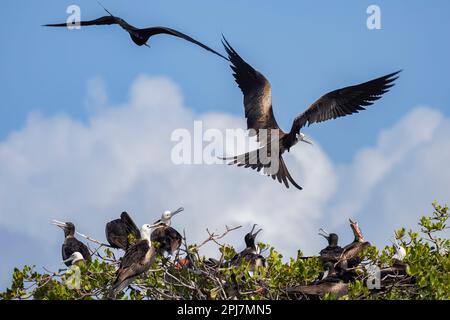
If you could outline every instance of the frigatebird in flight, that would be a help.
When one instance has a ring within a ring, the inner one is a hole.
[[[104,16],[94,20],[84,21],[80,21],[80,26],[87,26],[110,25],[114,24],[118,25],[128,32],[134,43],[139,46],[148,46],[147,43],[152,36],[160,34],[165,34],[177,37],[195,44],[217,55],[226,60],[229,60],[221,54],[202,43],[183,33],[173,29],[166,27],[159,26],[147,28],[138,28],[129,24],[123,19],[113,15],[106,8],[102,6],[105,11],[110,15]],[[56,24],[49,24],[43,25],[49,27],[67,27],[68,23],[60,23]]]
[[[277,123],[272,109],[271,84],[263,75],[242,59],[224,37],[222,42],[228,55],[235,80],[243,93],[245,114],[247,121],[247,127],[250,131],[250,136],[256,135],[261,147],[245,154],[221,159],[223,160],[231,160],[228,164],[247,167],[259,171],[263,170],[264,174],[278,180],[289,189],[289,182],[301,191],[301,186],[296,183],[290,174],[284,161],[282,155],[300,141],[310,143],[300,131],[304,126],[356,113],[371,105],[392,87],[400,71],[395,72],[370,81],[329,92],[321,97],[295,119],[289,132],[284,132]],[[273,148],[278,151],[276,156],[272,152],[272,143],[279,144]],[[265,161],[262,161],[261,155],[265,155]],[[277,137],[273,138],[274,132]]]

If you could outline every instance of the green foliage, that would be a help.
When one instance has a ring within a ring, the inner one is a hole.
[[[266,267],[254,270],[249,262],[245,260],[238,266],[230,266],[226,264],[212,265],[206,263],[209,259],[199,255],[199,245],[185,245],[184,253],[189,252],[191,268],[180,268],[170,259],[158,256],[151,270],[137,278],[127,291],[119,295],[117,299],[228,299],[234,297],[254,300],[299,298],[288,294],[286,288],[311,284],[323,270],[322,262],[316,257],[305,259],[299,250],[296,257],[286,261],[276,249],[266,244],[260,243],[259,248],[266,258]],[[419,231],[400,229],[395,232],[395,237],[406,250],[405,260],[408,282],[394,282],[379,289],[369,289],[366,284],[367,270],[360,266],[356,271],[357,277],[348,285],[348,294],[339,298],[344,300],[355,299],[450,299],[450,240],[439,235],[448,229],[447,224],[449,217],[448,207],[433,203],[434,211],[431,216],[424,216],[419,220]],[[115,272],[119,263],[111,249],[105,248],[101,253],[98,249],[92,262],[82,262],[75,267],[63,271],[39,273],[33,265],[13,270],[11,286],[0,294],[0,299],[40,299],[44,300],[63,299],[104,299],[115,276]],[[389,245],[380,251],[372,245],[361,254],[363,261],[370,261],[381,267],[389,267],[393,265],[394,248]],[[219,246],[221,262],[230,260],[236,253],[235,249],[227,245]],[[337,299],[333,294],[325,294],[322,299]]]

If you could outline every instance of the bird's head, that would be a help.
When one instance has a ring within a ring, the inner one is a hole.
[[[337,246],[338,244],[338,235],[334,233],[329,233],[324,230],[325,229],[320,228],[319,231],[319,235],[323,236],[327,241],[329,246]]]
[[[161,217],[161,222],[169,226],[170,226],[171,220],[173,216],[185,210],[181,207],[174,211],[170,211],[168,210],[164,211]]]
[[[406,256],[406,252],[405,248],[400,245],[397,240],[394,239],[393,241],[391,240],[392,243],[395,251],[395,253],[392,258],[397,260],[399,261],[403,261],[403,260]]]
[[[65,237],[70,236],[74,236],[75,232],[75,227],[73,223],[71,222],[64,222],[56,220],[52,220],[52,224],[57,226],[63,229]]]
[[[357,221],[353,221],[352,219],[349,219],[350,225],[354,234],[355,238],[354,242],[355,241],[360,242],[364,242],[366,241],[362,234],[361,230],[360,229]]]
[[[68,259],[64,260],[63,259],[63,263],[71,262],[71,265],[77,264],[79,262],[84,260],[84,258],[80,252],[74,252]]]
[[[141,236],[141,239],[145,239],[149,241],[150,241],[150,237],[153,229],[164,226],[164,224],[160,221],[156,222],[158,223],[152,224],[146,224],[142,225],[140,232]]]
[[[304,135],[301,131],[300,133],[296,134],[296,142],[297,142],[301,141],[309,144],[312,145],[312,142],[306,139],[305,133]]]
[[[254,224],[251,231],[250,232],[246,234],[244,239],[247,246],[248,247],[256,247],[255,244],[255,239],[259,232],[263,230],[261,229],[260,229],[255,232],[254,231],[257,224]]]

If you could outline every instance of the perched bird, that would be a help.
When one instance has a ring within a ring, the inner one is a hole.
[[[224,37],[222,42],[229,57],[234,77],[244,96],[244,109],[250,136],[256,135],[261,147],[256,150],[237,156],[222,158],[222,160],[229,160],[230,165],[242,166],[260,171],[284,184],[289,189],[289,182],[301,191],[301,186],[296,183],[290,174],[284,161],[282,155],[300,141],[311,144],[300,131],[305,125],[337,118],[358,112],[373,104],[377,100],[393,86],[393,82],[397,79],[399,71],[381,77],[364,83],[339,89],[328,93],[321,97],[295,119],[289,132],[284,132],[279,126],[274,116],[272,107],[271,88],[270,82],[259,72],[241,58]]]
[[[85,260],[91,260],[91,255],[87,246],[79,240],[75,238],[75,225],[71,222],[62,222],[57,220],[53,220],[52,224],[57,226],[63,229],[65,238],[64,242],[62,246],[62,257],[65,262],[66,266],[69,266],[73,263],[68,259],[76,252],[80,253]]]
[[[161,224],[148,225],[150,224],[144,224],[140,231],[140,240],[133,245],[129,247],[122,259],[119,268],[116,273],[116,277],[109,292],[108,297],[111,298],[115,298],[117,294],[127,287],[140,275],[148,271],[155,260],[156,256],[156,249],[151,245],[150,236],[152,229],[159,226]]]
[[[366,249],[371,245],[368,241],[366,241],[362,234],[357,222],[349,219],[350,225],[354,235],[354,241],[343,248],[342,252],[337,263],[340,269],[344,269],[353,268],[359,265],[361,261],[359,254]]]
[[[83,255],[79,252],[74,252],[68,259],[64,260],[63,261],[64,264],[65,262],[66,266],[68,262],[69,264],[68,266],[72,265],[76,265],[82,261],[85,261]]]
[[[181,207],[176,210],[172,212],[170,211],[166,211],[162,214],[161,219],[157,220],[154,224],[161,224],[161,226],[153,231],[151,235],[151,241],[157,242],[159,243],[158,252],[160,254],[166,253],[171,255],[177,251],[181,245],[183,239],[180,233],[171,227],[171,219],[177,214],[185,210]]]
[[[407,265],[403,261],[406,256],[406,252],[405,248],[400,245],[396,240],[392,241],[395,253],[392,257],[393,265],[380,270],[381,284],[382,286],[386,286],[400,281],[412,282],[415,281],[414,278],[408,276],[406,269],[407,269]]]
[[[122,249],[126,251],[130,245],[129,237],[130,233],[137,241],[140,237],[140,232],[138,228],[132,219],[127,212],[122,212],[120,218],[111,221],[106,224],[105,231],[106,237],[109,244],[114,248]]]
[[[319,235],[323,236],[328,242],[328,246],[320,251],[319,259],[325,264],[325,263],[330,262],[334,263],[338,261],[341,255],[343,250],[338,244],[338,235],[334,233],[332,233],[328,234],[325,230],[321,229],[319,230]]]
[[[230,265],[240,265],[243,260],[247,261],[251,263],[252,268],[259,267],[265,267],[265,259],[259,252],[255,243],[255,239],[258,234],[263,229],[260,229],[253,234],[256,224],[254,224],[250,232],[246,234],[244,238],[246,246],[244,250],[234,256],[230,261]]]
[[[176,30],[169,28],[160,26],[147,28],[137,28],[129,24],[124,20],[111,14],[104,6],[103,8],[109,15],[98,18],[98,19],[86,21],[80,21],[78,25],[83,26],[116,25],[118,25],[128,32],[133,42],[139,46],[148,46],[147,43],[152,36],[160,34],[165,34],[177,37],[195,44],[217,55],[226,60],[229,60],[221,54],[189,36]],[[43,25],[49,27],[67,27],[68,23],[60,23],[56,24],[49,24]]]
[[[342,282],[336,273],[333,263],[329,262],[324,264],[325,270],[321,279],[316,281],[310,285],[303,285],[299,286],[289,287],[286,290],[288,294],[300,294],[306,296],[310,298],[318,298],[323,296],[328,293],[328,294],[332,294],[338,298],[348,293],[348,284]]]

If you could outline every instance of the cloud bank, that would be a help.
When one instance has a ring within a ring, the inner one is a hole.
[[[285,188],[266,177],[261,177],[251,170],[221,165],[175,165],[169,160],[174,142],[169,141],[173,130],[179,128],[192,129],[195,120],[202,120],[205,128],[245,128],[244,120],[240,117],[224,113],[197,114],[184,104],[181,91],[175,83],[163,77],[141,76],[132,84],[128,103],[116,106],[107,106],[107,95],[101,81],[95,78],[89,85],[87,104],[91,114],[87,122],[80,122],[65,115],[46,116],[30,114],[24,127],[8,136],[0,145],[0,225],[1,287],[5,286],[12,267],[23,263],[59,267],[62,232],[48,223],[53,218],[74,222],[79,230],[104,240],[104,224],[126,210],[132,214],[138,224],[152,222],[158,218],[163,210],[183,206],[187,210],[173,221],[178,230],[185,230],[190,243],[206,239],[205,229],[221,232],[225,227],[241,224],[244,228],[229,235],[225,240],[239,248],[243,248],[243,236],[250,224],[257,223],[264,229],[259,240],[273,244],[286,256],[293,256],[299,248],[310,255],[325,244],[317,236],[317,228],[322,227],[341,232],[343,244],[352,238],[346,221],[350,217],[359,219],[364,233],[372,243],[383,245],[396,227],[414,225],[420,215],[429,212],[432,200],[445,201],[450,198],[450,172],[447,168],[450,158],[450,120],[434,109],[422,107],[413,109],[395,125],[380,132],[376,145],[361,149],[350,163],[334,164],[317,143],[293,148],[285,158],[292,175],[304,187],[303,191]],[[204,253],[211,254],[214,247],[205,247]]]

